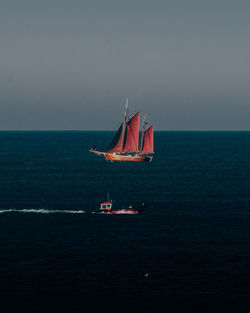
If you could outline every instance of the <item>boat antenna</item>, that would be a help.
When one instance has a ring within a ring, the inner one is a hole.
[[[108,203],[109,201],[109,192],[107,192],[107,193]]]

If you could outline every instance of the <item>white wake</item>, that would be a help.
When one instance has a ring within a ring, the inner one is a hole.
[[[30,213],[47,214],[59,213],[74,214],[81,214],[86,213],[85,211],[81,210],[58,210],[40,209],[0,209],[0,213],[13,213],[11,212],[18,213]]]

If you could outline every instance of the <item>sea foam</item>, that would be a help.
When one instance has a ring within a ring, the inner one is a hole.
[[[59,213],[74,214],[81,214],[86,213],[85,211],[81,210],[58,210],[40,209],[0,209],[0,213],[30,213],[47,214]]]

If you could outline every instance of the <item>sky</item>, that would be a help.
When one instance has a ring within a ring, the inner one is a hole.
[[[141,111],[157,130],[250,130],[250,1],[238,0],[151,0],[104,0],[100,1],[96,0],[0,0],[0,130],[113,130],[119,126],[123,115],[126,98],[129,97],[129,112]]]

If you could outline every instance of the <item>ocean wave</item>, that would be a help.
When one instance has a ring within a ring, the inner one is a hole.
[[[74,214],[81,214],[86,213],[85,211],[81,210],[58,210],[40,209],[0,209],[0,213],[30,213],[47,214],[59,213]]]

